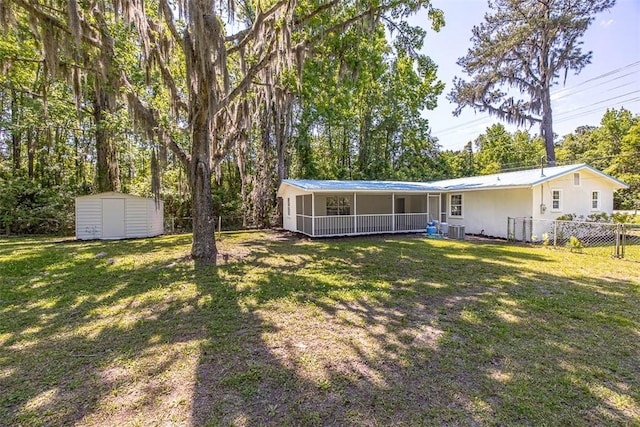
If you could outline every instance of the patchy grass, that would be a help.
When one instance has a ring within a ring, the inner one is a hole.
[[[168,236],[155,239],[105,242],[57,242],[52,239],[0,239],[0,425],[414,425],[418,424],[451,425],[640,425],[640,271],[638,263],[567,251],[489,243],[429,240],[414,236],[377,237],[312,241],[270,232],[223,234],[220,267],[196,270],[188,259],[190,236]]]

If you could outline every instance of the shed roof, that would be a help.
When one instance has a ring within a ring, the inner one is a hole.
[[[77,196],[76,199],[95,198],[118,198],[141,199],[154,199],[135,195],[122,193],[118,192],[111,191],[109,192],[105,192],[81,196]]]

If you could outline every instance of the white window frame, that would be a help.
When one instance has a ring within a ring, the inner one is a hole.
[[[573,184],[576,188],[577,187],[581,186],[581,177],[580,173],[577,172],[573,174]]]
[[[347,216],[351,215],[351,201],[348,197],[340,196],[328,196],[326,199],[326,216]]]
[[[599,191],[592,191],[591,194],[591,198],[590,202],[591,206],[591,211],[600,211],[601,209],[601,192]],[[594,201],[596,205],[594,208]],[[594,199],[594,195],[596,196]]]
[[[287,217],[290,217],[291,215],[291,198],[289,197],[287,197]]]
[[[463,193],[458,193],[454,194],[449,194],[449,206],[448,213],[450,218],[460,218],[460,219],[464,218],[464,208]],[[460,199],[459,203],[453,203],[454,197],[459,197]],[[456,213],[454,213],[454,207],[459,207],[456,209]]]
[[[551,211],[554,212],[561,212],[562,210],[562,190],[560,189],[552,189],[551,192]],[[555,208],[554,204],[556,200],[554,197],[554,193],[558,193],[558,199],[557,197],[558,206],[556,207]]]

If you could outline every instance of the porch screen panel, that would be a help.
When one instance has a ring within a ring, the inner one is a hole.
[[[312,227],[312,195],[304,195],[303,198],[303,214],[304,212],[303,221],[303,227],[304,233],[311,235],[313,230]]]
[[[305,195],[304,198],[303,209],[304,207],[303,214],[307,216],[312,216],[312,196],[310,195]]]
[[[296,230],[300,232],[303,232],[303,217],[301,216],[303,211],[303,207],[302,205],[303,201],[303,197],[301,196],[296,196]]]
[[[303,214],[303,196],[298,195],[300,196],[296,196],[296,214],[299,215]]]

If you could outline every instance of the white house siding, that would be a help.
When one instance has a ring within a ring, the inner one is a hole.
[[[297,200],[296,196],[302,196],[309,193],[290,186],[286,186],[283,191],[282,195],[283,201],[283,228],[290,231],[297,231],[297,217],[296,217],[298,208],[297,204]],[[288,212],[287,205],[287,199],[291,200],[290,201],[290,212]]]
[[[544,233],[552,233],[553,226],[551,221],[568,214],[586,217],[591,214],[604,212],[609,214],[613,213],[613,194],[616,189],[611,181],[586,169],[575,172],[580,174],[580,185],[574,185],[574,172],[533,187],[533,220],[531,234],[540,240]],[[552,194],[554,190],[561,190],[561,209],[554,209],[552,205]],[[598,209],[592,209],[591,198],[594,191],[599,191],[600,205]],[[542,205],[546,206],[544,212],[540,209]]]
[[[544,183],[533,188],[533,219],[540,219],[553,220],[567,214],[581,215],[585,217],[591,214],[603,212],[609,213],[613,212],[613,196],[614,188],[612,182],[586,169],[575,172],[580,174],[580,185],[574,185],[574,172]],[[561,190],[561,209],[553,209],[552,202],[552,194],[553,190]],[[600,206],[598,210],[591,209],[591,199],[593,191],[598,191],[600,195]],[[545,212],[541,213],[540,204],[547,206]]]
[[[147,236],[157,236],[163,234],[164,230],[164,206],[162,201],[155,202],[157,201],[149,199],[147,203],[148,232]]]
[[[447,198],[447,206],[449,202],[449,197],[453,194],[462,194],[462,217],[451,216],[447,210],[447,221],[449,225],[464,225],[466,234],[483,234],[489,236],[507,238],[507,217],[529,217],[532,207],[531,189],[527,188],[517,189],[484,190],[459,192],[451,191]]]
[[[126,237],[131,238],[148,237],[148,230],[147,205],[148,199],[125,199],[125,229]]]
[[[76,238],[80,240],[90,240],[100,238],[102,235],[102,200],[99,198],[78,198],[76,201],[76,207],[75,211],[76,215]]]

